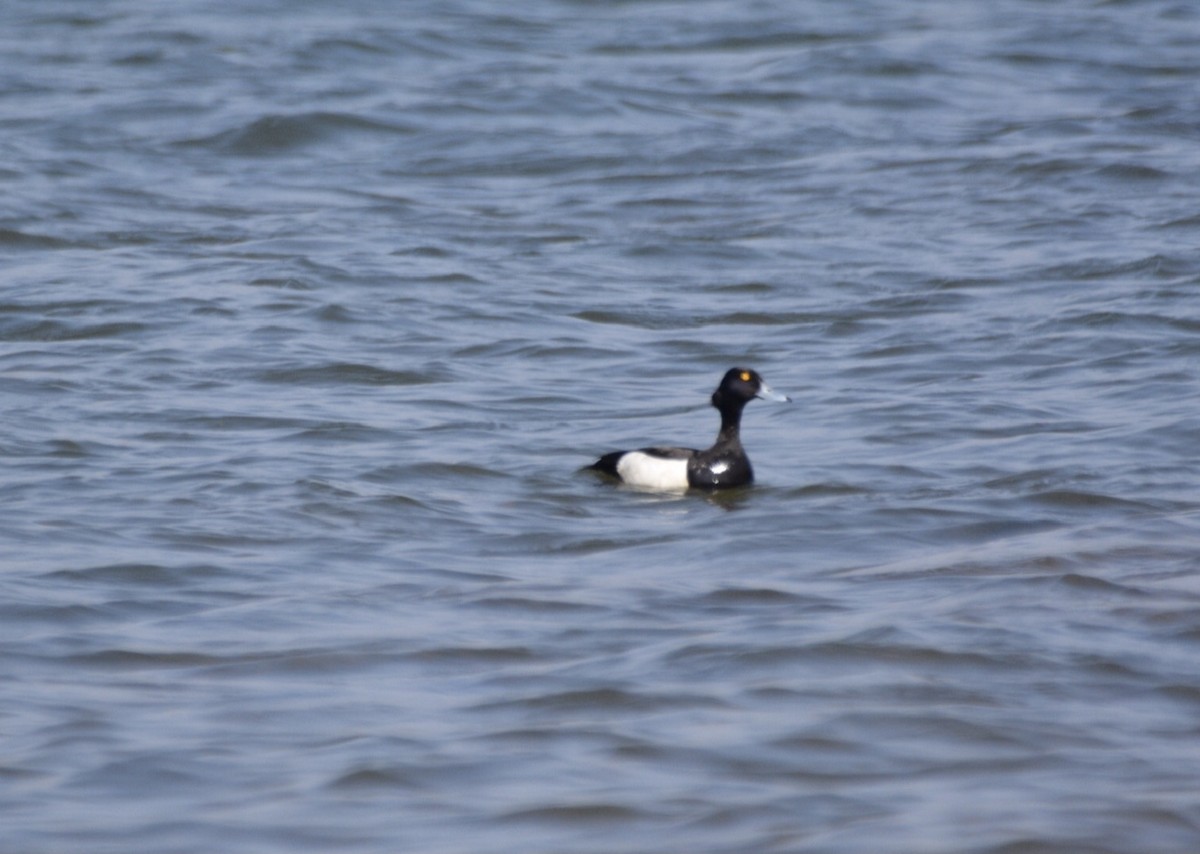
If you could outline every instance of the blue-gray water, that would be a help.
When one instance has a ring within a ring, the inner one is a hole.
[[[1180,0],[757,2],[144,2],[7,3],[0,17],[0,850],[6,854],[224,852],[496,852],[843,852],[847,854],[1190,854],[1200,850],[1200,7]],[[578,471],[602,451],[654,443],[708,444],[717,426],[707,395],[730,365],[754,366],[794,404],[749,406],[743,431],[760,483],[726,498],[633,493]]]

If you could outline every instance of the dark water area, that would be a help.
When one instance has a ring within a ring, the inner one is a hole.
[[[954,854],[1189,854],[1200,850],[1200,417],[1200,8],[1184,2],[551,2],[149,3],[13,4],[0,11],[0,403],[0,852],[786,852]],[[730,365],[754,367],[793,404],[748,406],[742,431],[759,482],[725,495],[629,491],[579,470],[604,451],[653,444],[708,445],[718,425],[708,394]]]

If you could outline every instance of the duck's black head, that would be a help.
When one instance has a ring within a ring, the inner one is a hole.
[[[739,411],[752,399],[757,398],[782,402],[790,400],[789,398],[772,390],[755,370],[741,368],[731,368],[724,376],[720,384],[712,396],[712,405],[722,412]]]

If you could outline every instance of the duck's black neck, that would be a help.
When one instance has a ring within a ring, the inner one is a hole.
[[[735,443],[740,441],[740,423],[746,400],[726,400],[718,393],[714,393],[712,402],[721,414],[721,425],[717,440],[717,444]]]

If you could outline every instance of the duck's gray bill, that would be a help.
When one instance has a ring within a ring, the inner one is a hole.
[[[760,383],[760,388],[755,396],[760,399],[778,402],[790,402],[790,398],[773,390],[765,383]]]

